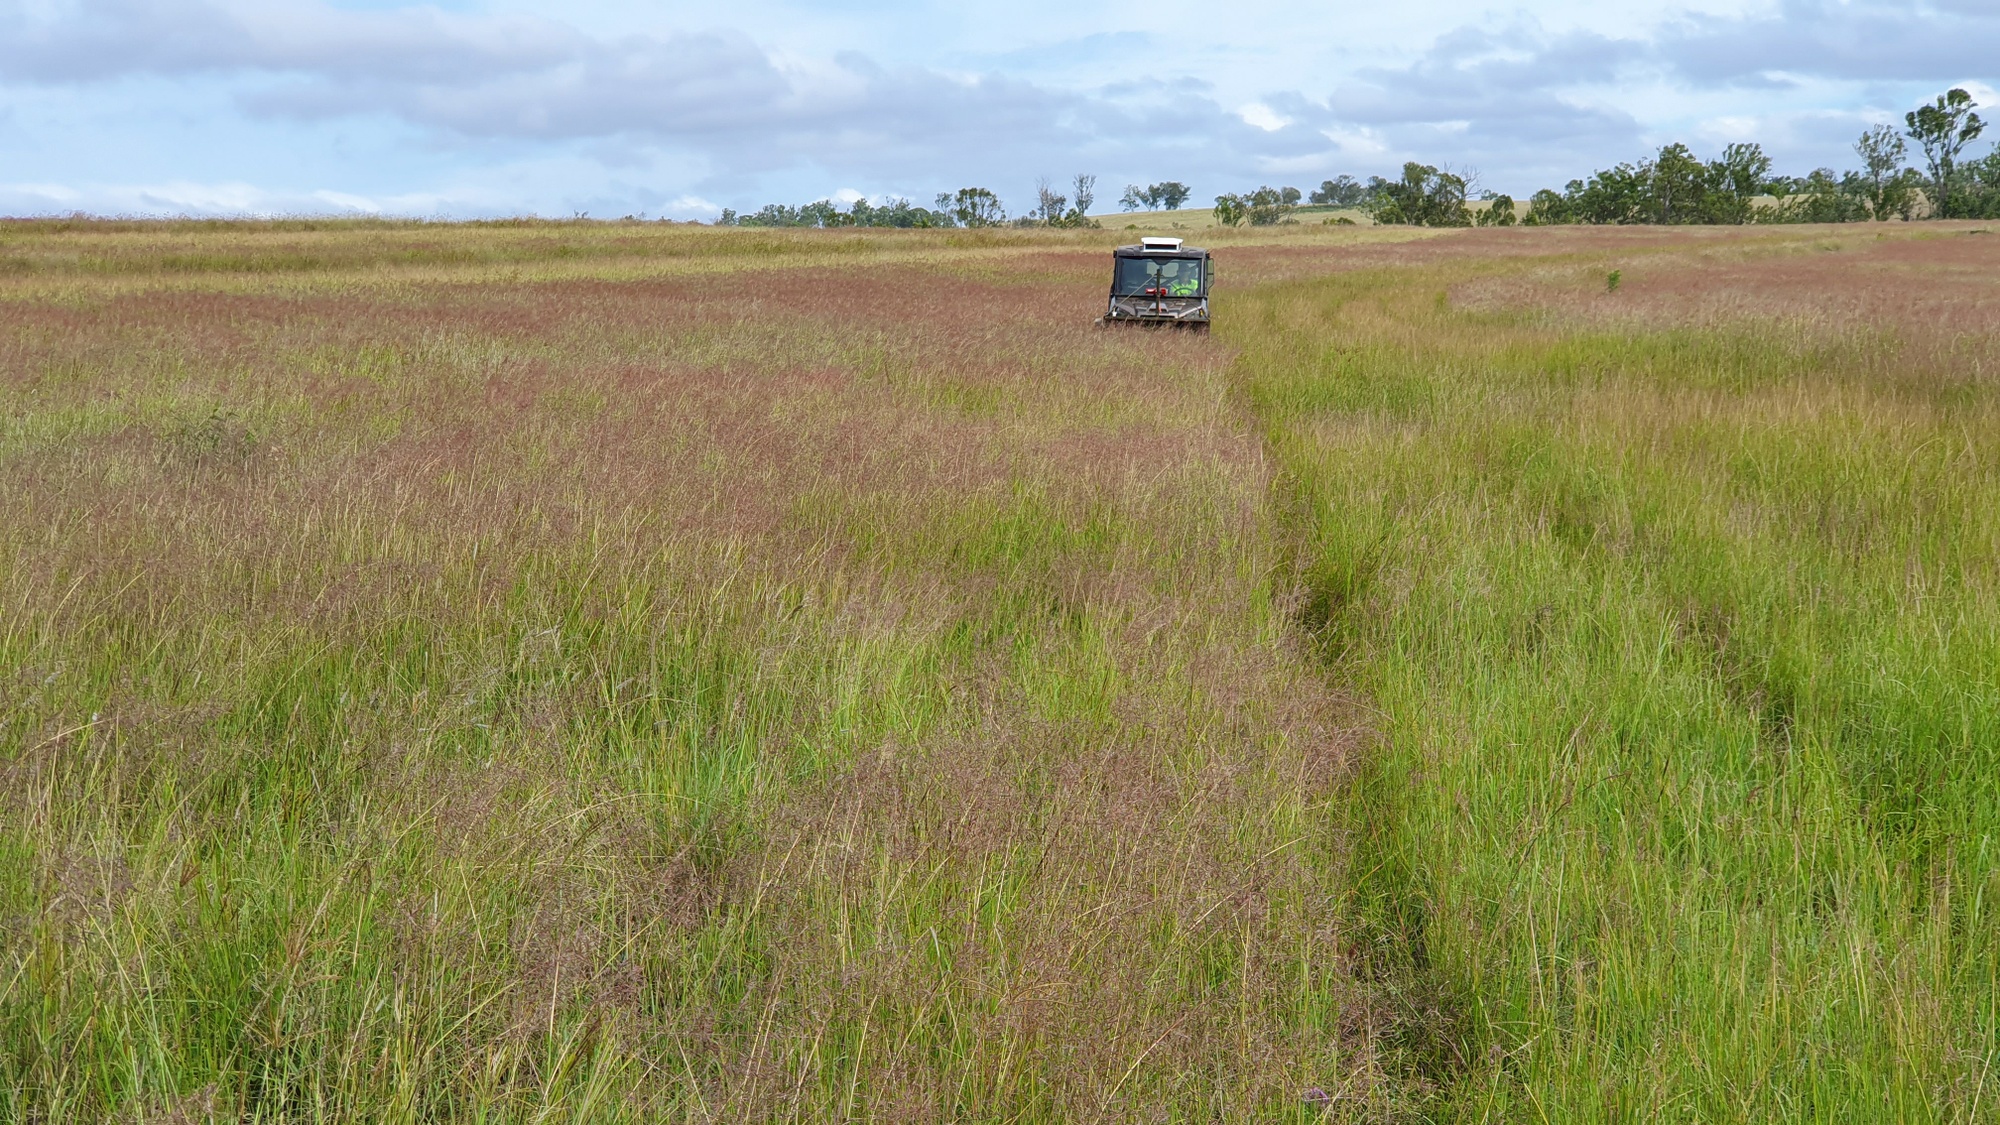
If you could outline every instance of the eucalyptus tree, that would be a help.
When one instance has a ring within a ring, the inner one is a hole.
[[[1885,221],[1893,214],[1901,214],[1907,219],[1914,200],[1913,172],[1906,168],[1907,148],[1903,138],[1890,125],[1877,125],[1864,132],[1855,143],[1854,150],[1863,163],[1860,178],[1872,217],[1878,221]]]
[[[1923,150],[1930,173],[1933,217],[1949,217],[1952,213],[1952,189],[1959,156],[1965,147],[1983,132],[1984,122],[1973,110],[1976,105],[1968,91],[1954,88],[1937,98],[1935,103],[1922,106],[1906,114],[1907,133]]]

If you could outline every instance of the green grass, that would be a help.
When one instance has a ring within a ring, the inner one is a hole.
[[[1991,383],[1901,343],[1951,324],[1726,320],[1704,327],[1467,312],[1436,296],[1481,271],[1436,269],[1357,274],[1259,291],[1228,311],[1250,401],[1269,428],[1312,630],[1336,672],[1363,687],[1379,711],[1379,748],[1361,791],[1370,822],[1358,892],[1397,972],[1440,1002],[1453,1042],[1448,1116],[1464,1120],[1975,1121],[2000,1109],[2000,656],[2000,471],[1993,459],[1997,409]]]

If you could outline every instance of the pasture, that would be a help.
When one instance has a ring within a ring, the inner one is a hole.
[[[2000,240],[1966,223],[1664,230],[1203,229],[1221,269],[1213,336],[1094,330],[1112,247],[1131,231],[739,231],[652,224],[130,223],[0,223],[0,1115],[19,1121],[1986,1121],[2000,1097]]]

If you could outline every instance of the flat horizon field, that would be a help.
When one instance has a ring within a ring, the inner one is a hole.
[[[1120,231],[740,231],[651,223],[119,222],[0,222],[0,1116],[19,1121],[1990,1121],[2000,1108],[2000,240],[1981,225],[1423,231],[1323,225],[1201,232],[1220,266],[1212,336],[1094,329]]]

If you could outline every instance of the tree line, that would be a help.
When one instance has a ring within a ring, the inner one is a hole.
[[[1843,171],[1823,167],[1801,177],[1774,176],[1772,159],[1756,144],[1731,144],[1713,159],[1701,160],[1686,144],[1666,144],[1650,160],[1621,164],[1569,182],[1563,190],[1538,190],[1521,210],[1510,196],[1487,192],[1483,210],[1468,207],[1468,178],[1431,165],[1408,162],[1399,180],[1328,181],[1320,194],[1339,195],[1341,204],[1365,208],[1377,222],[1438,226],[1483,225],[1829,223],[1893,219],[2000,217],[2000,147],[1977,159],[1965,159],[1965,149],[1982,135],[1985,126],[1968,91],[1955,88],[1906,114],[1902,130],[1884,124],[1867,129],[1852,146],[1861,167]],[[1912,141],[1920,164],[1912,166]]]
[[[2000,147],[1972,160],[1964,152],[1986,128],[1968,91],[1955,88],[1906,114],[1903,130],[1883,124],[1869,129],[1853,144],[1860,167],[1844,171],[1822,168],[1800,177],[1774,175],[1772,159],[1755,143],[1731,144],[1706,161],[1685,144],[1666,144],[1651,159],[1617,165],[1568,182],[1562,190],[1538,190],[1523,205],[1503,193],[1477,192],[1474,177],[1439,166],[1409,161],[1398,178],[1337,176],[1308,194],[1288,185],[1215,196],[1214,215],[1225,226],[1291,223],[1302,206],[1360,209],[1378,223],[1430,226],[1597,224],[1728,224],[2000,217]],[[877,205],[861,198],[844,209],[828,199],[799,205],[770,204],[748,215],[725,209],[718,224],[751,227],[1094,227],[1095,175],[1077,174],[1062,191],[1043,178],[1028,213],[1011,219],[998,194],[980,186],[939,194],[928,209],[901,198]],[[1177,210],[1193,196],[1187,183],[1173,181],[1127,186],[1118,203],[1125,210]]]
[[[1010,218],[1001,198],[987,187],[969,187],[937,195],[930,209],[896,197],[881,205],[858,198],[844,212],[837,203],[825,199],[797,206],[770,204],[745,215],[725,208],[716,225],[750,227],[819,227],[972,228],[1009,225],[1063,228],[1097,227],[1088,214],[1095,201],[1096,175],[1081,173],[1073,177],[1066,192],[1058,190],[1046,177],[1038,181],[1035,204],[1022,216]],[[1182,187],[1179,199],[1186,199],[1186,188]]]
[[[1081,172],[1070,179],[1065,192],[1044,178],[1037,182],[1035,202],[1023,216],[1011,217],[999,196],[988,188],[970,187],[937,195],[930,209],[897,197],[879,205],[860,198],[843,210],[837,202],[824,199],[800,205],[770,204],[744,215],[728,208],[722,211],[716,225],[751,227],[833,227],[966,228],[1001,226],[1083,228],[1100,226],[1089,214],[1096,201],[1096,175]],[[1191,197],[1192,189],[1177,180],[1144,185],[1128,185],[1119,202],[1123,210],[1177,210]]]

